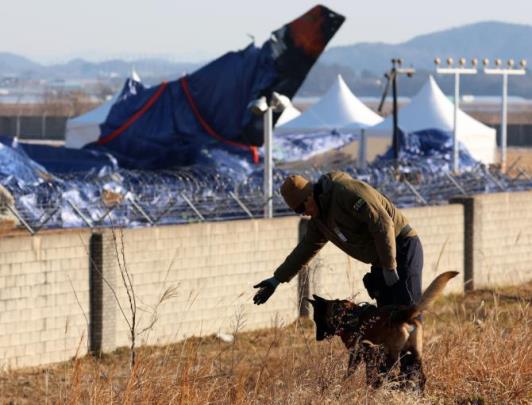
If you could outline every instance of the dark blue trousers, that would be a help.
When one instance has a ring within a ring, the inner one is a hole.
[[[393,304],[410,305],[416,303],[420,300],[422,293],[422,287],[423,251],[421,241],[416,235],[415,237],[400,237],[396,239],[396,252],[397,270],[399,277],[399,282],[391,287],[386,286],[382,272],[382,268],[375,266],[371,266],[371,277],[375,286],[378,290],[376,298],[378,306],[389,305]]]

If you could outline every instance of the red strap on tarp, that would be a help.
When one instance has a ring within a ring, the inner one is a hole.
[[[189,104],[196,118],[204,130],[211,136],[221,142],[229,145],[243,149],[249,150],[252,155],[252,159],[255,164],[259,163],[259,156],[257,147],[243,144],[226,139],[220,135],[213,129],[210,126],[204,119],[195,103],[189,88],[188,81],[186,75],[180,79],[181,86]]]
[[[109,134],[105,136],[100,138],[97,143],[100,144],[105,144],[109,142],[120,135],[149,109],[150,109],[157,100],[162,94],[166,88],[169,82],[164,81],[166,82],[162,82],[159,88],[145,104],[120,127]]]

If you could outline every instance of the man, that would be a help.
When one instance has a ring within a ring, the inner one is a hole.
[[[364,284],[371,298],[376,299],[378,306],[397,304],[409,305],[418,301],[421,296],[421,279],[423,263],[423,254],[421,242],[405,216],[400,212],[388,198],[366,183],[355,179],[343,172],[331,172],[320,177],[317,183],[313,184],[303,177],[296,175],[289,176],[284,182],[281,188],[281,193],[287,205],[297,213],[310,216],[306,234],[281,265],[275,271],[273,276],[253,286],[259,290],[254,297],[254,303],[258,305],[266,302],[281,282],[289,282],[318,252],[329,240],[350,256],[365,263],[371,264],[371,271],[363,277]],[[400,368],[411,366],[411,362],[416,360],[403,356]]]
[[[370,297],[376,298],[378,306],[393,304],[414,304],[421,296],[421,273],[423,265],[423,254],[421,242],[403,214],[397,209],[389,199],[366,183],[354,179],[344,172],[332,172],[322,176],[314,186],[302,176],[292,175],[285,180],[281,188],[281,193],[287,205],[297,213],[310,216],[306,235],[277,269],[272,277],[261,282],[254,287],[259,289],[254,298],[254,303],[260,305],[267,301],[274,292],[280,282],[289,282],[304,265],[308,263],[328,241],[332,242],[347,254],[360,261],[371,264],[371,272],[365,275],[363,280]]]

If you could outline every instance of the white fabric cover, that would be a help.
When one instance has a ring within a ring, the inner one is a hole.
[[[454,127],[454,105],[441,90],[431,75],[428,80],[422,88],[412,99],[410,103],[398,111],[398,125],[404,132],[412,132],[430,129],[437,129],[453,133]],[[459,110],[457,115],[458,125],[457,137],[465,146],[474,158],[487,164],[496,162],[496,130],[485,125],[479,121]],[[393,117],[391,113],[386,119],[376,126],[366,129],[369,143],[372,137],[387,137],[391,146],[393,126]]]
[[[295,132],[314,132],[322,130],[329,130],[342,128],[349,124],[351,124],[357,128],[363,128],[375,125],[382,121],[381,117],[366,106],[352,93],[339,74],[337,79],[322,98],[296,118],[284,124],[276,126],[276,132],[282,133]]]

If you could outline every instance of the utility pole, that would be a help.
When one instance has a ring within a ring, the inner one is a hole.
[[[463,57],[459,59],[458,66],[452,68],[453,62],[453,58],[447,58],[447,63],[448,67],[439,67],[441,61],[439,57],[436,57],[434,61],[437,67],[436,72],[443,75],[448,74],[454,75],[455,80],[454,85],[454,108],[453,131],[453,145],[452,166],[452,170],[455,175],[460,173],[459,161],[458,132],[459,127],[458,118],[459,105],[460,91],[459,92],[460,84],[460,75],[469,75],[477,73],[477,67],[478,61],[475,57],[471,61],[472,67],[469,68],[465,66],[467,60]]]
[[[394,155],[394,159],[397,161],[399,157],[399,138],[398,115],[398,106],[397,99],[398,95],[397,80],[397,76],[401,74],[405,74],[409,77],[412,77],[416,70],[411,67],[409,68],[402,68],[403,60],[399,58],[391,58],[392,67],[389,72],[385,73],[385,77],[387,78],[387,83],[378,108],[378,112],[381,112],[385,100],[390,86],[392,87],[393,111],[393,129],[392,148]]]
[[[508,80],[508,75],[525,75],[526,73],[525,67],[527,63],[525,59],[520,60],[520,69],[514,68],[514,59],[508,59],[506,68],[501,66],[501,59],[495,59],[495,68],[488,68],[489,60],[486,58],[483,59],[484,73],[490,75],[501,75],[503,79],[502,87],[501,108],[501,113],[500,132],[501,136],[500,141],[501,145],[500,162],[501,170],[504,174],[506,170],[507,162],[507,102]]]

